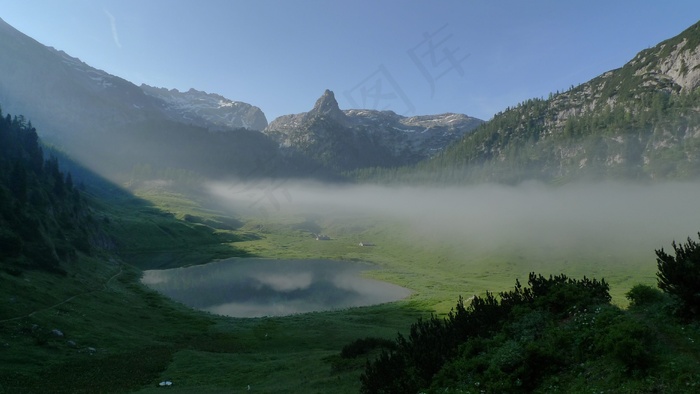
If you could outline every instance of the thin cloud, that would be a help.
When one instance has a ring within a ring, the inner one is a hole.
[[[104,12],[109,19],[111,27],[111,29],[113,40],[115,44],[118,48],[122,48],[122,46],[120,42],[116,25],[116,20],[114,16],[107,10],[105,8]]]

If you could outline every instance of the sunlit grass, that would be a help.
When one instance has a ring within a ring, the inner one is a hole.
[[[254,218],[248,219],[243,229],[262,232],[260,238],[237,243],[238,247],[258,256],[277,258],[324,258],[372,262],[380,269],[366,272],[367,276],[410,288],[415,292],[413,299],[429,309],[443,313],[449,311],[460,295],[465,297],[490,291],[503,291],[512,287],[516,278],[524,282],[531,271],[545,275],[565,273],[567,276],[605,278],[610,285],[614,303],[626,305],[624,294],[636,283],[655,284],[655,264],[653,249],[636,251],[629,253],[602,249],[597,245],[583,246],[579,249],[539,249],[535,245],[529,251],[519,246],[485,247],[469,240],[439,239],[418,235],[398,222],[380,218],[346,217],[341,220],[319,220],[321,232],[332,237],[327,241],[316,241],[309,231],[299,230],[300,225],[308,222],[308,218],[300,215],[266,219]],[[375,243],[370,247],[359,247],[361,241]]]

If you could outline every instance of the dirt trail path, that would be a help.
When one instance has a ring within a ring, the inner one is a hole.
[[[8,322],[27,318],[31,317],[37,313],[44,312],[53,309],[69,302],[78,297],[85,295],[103,291],[107,290],[110,283],[123,272],[123,267],[120,263],[119,270],[107,280],[104,284],[102,289],[88,291],[74,295],[58,303],[45,308],[33,311],[25,315],[8,319],[0,320],[0,323]]]

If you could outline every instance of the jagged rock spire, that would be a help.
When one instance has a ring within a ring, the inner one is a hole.
[[[313,109],[309,113],[309,115],[324,116],[332,118],[340,121],[344,120],[346,116],[340,109],[333,92],[327,89],[326,89],[322,96],[317,100],[315,104]]]

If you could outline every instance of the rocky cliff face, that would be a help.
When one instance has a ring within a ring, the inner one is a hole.
[[[639,54],[628,64],[632,67],[638,67],[634,75],[668,83],[675,92],[691,92],[700,85],[700,47],[695,36],[698,32],[696,26],[685,33],[680,38],[680,42],[676,39],[661,44],[651,50],[644,51]]]
[[[159,100],[160,106],[168,116],[177,121],[194,124],[215,131],[223,131],[240,128],[261,131],[267,127],[268,123],[264,114],[259,108],[243,102],[233,101],[217,94],[211,94],[193,89],[183,92],[173,89],[157,88],[142,84],[141,88],[146,94]]]
[[[460,114],[449,114],[409,117],[400,116],[391,111],[362,110],[354,109],[341,111],[332,91],[326,90],[309,112],[282,116],[274,120],[263,132],[277,141],[283,149],[311,157],[325,165],[338,170],[350,170],[367,167],[384,167],[411,164],[432,156],[482,123],[481,120]]]

